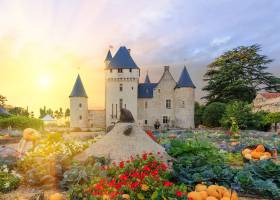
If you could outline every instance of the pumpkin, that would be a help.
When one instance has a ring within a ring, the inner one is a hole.
[[[252,158],[252,156],[249,152],[248,154],[245,154],[244,157],[249,160],[253,159]]]
[[[255,151],[259,152],[263,152],[261,153],[265,152],[265,148],[264,145],[258,145],[255,150]]]
[[[222,198],[220,199],[222,200],[230,200],[230,197],[224,197]]]
[[[202,200],[201,196],[199,192],[191,192],[189,193],[188,194],[188,199],[197,200]]]
[[[238,200],[238,194],[234,191],[230,191],[230,200]]]
[[[63,200],[63,195],[59,193],[54,193],[56,194],[52,194],[49,199],[50,200]]]
[[[261,152],[254,150],[253,150],[251,154],[252,158],[256,159],[260,159],[262,152]]]
[[[251,149],[246,148],[242,151],[242,155],[245,156],[246,154],[250,154],[251,153]]]
[[[216,197],[210,196],[209,197],[208,196],[206,200],[218,200]]]
[[[207,190],[208,195],[219,199],[221,196],[220,192],[219,191],[219,186],[217,185],[212,185],[208,187]]]
[[[199,192],[201,199],[202,200],[206,200],[208,196],[208,195],[207,191],[201,191]]]
[[[222,187],[224,186],[219,186],[218,191],[220,195],[220,197],[223,197],[229,195],[229,193],[227,189],[228,188]]]
[[[195,191],[197,192],[206,191],[207,190],[207,186],[202,184],[197,184],[195,187]]]
[[[266,156],[270,158],[272,157],[271,153],[269,152],[264,152],[264,156]]]

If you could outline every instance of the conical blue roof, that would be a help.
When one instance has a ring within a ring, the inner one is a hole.
[[[107,61],[111,61],[112,57],[111,51],[109,50],[105,59],[105,63]]]
[[[134,68],[138,68],[138,67],[135,63],[130,54],[129,50],[124,46],[123,46],[119,48],[117,52],[111,60],[109,64],[108,63],[108,68],[122,68],[127,69]]]
[[[147,72],[144,83],[151,83],[149,77],[148,73]]]
[[[76,80],[75,84],[69,97],[86,97],[87,99],[87,95],[84,88],[83,84],[81,80],[80,76],[79,74]]]
[[[192,81],[188,72],[186,68],[186,66],[184,66],[184,68],[181,74],[178,82],[177,83],[176,88],[186,87],[190,87],[195,88],[195,86]]]

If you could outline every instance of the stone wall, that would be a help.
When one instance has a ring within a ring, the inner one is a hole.
[[[260,111],[275,112],[280,112],[280,97],[268,99],[264,98],[261,94],[258,94],[254,100],[253,103],[253,109],[255,112]]]
[[[89,127],[94,128],[105,128],[105,110],[89,110]]]

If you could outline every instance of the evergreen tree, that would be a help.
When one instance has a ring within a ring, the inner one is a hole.
[[[215,102],[224,102],[226,103],[234,100],[238,100],[245,101],[250,103],[255,97],[257,92],[261,90],[265,90],[273,92],[277,91],[278,93],[280,90],[280,79],[267,72],[267,65],[274,61],[270,59],[267,56],[259,54],[261,46],[256,44],[251,46],[241,46],[234,49],[226,52],[215,60],[215,61],[208,65],[208,70],[204,76],[207,83],[203,90],[208,92],[207,96],[203,97],[203,98],[207,99],[208,103]]]
[[[4,107],[5,103],[7,100],[7,98],[5,96],[1,95],[0,96],[0,107]]]

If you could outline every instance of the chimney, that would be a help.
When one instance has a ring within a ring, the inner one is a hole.
[[[169,71],[169,66],[164,66],[164,71]]]

